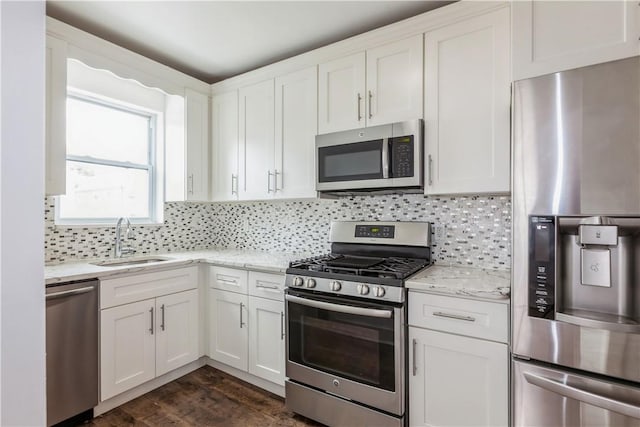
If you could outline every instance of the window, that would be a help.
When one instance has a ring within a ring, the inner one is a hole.
[[[156,114],[131,108],[127,105],[92,97],[85,94],[70,92],[67,99],[67,194],[60,197],[58,212],[59,222],[86,223],[113,223],[117,217],[126,216],[137,222],[156,222],[155,208],[155,142]]]

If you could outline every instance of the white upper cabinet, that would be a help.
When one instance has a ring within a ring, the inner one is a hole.
[[[425,33],[425,194],[501,193],[510,191],[510,111],[509,8],[504,8]]]
[[[209,123],[208,119],[209,115],[209,99],[207,95],[189,89],[185,89],[185,114],[186,150],[186,200],[193,201],[205,201],[209,200],[209,171],[208,162],[209,158],[208,154],[209,138],[208,133]]]
[[[46,176],[45,189],[46,195],[62,195],[66,193],[66,117],[67,75],[67,42],[47,35],[46,44],[46,159],[45,172]]]
[[[274,79],[269,80],[239,89],[239,97],[240,115],[239,119],[240,161],[239,198],[247,200],[263,199],[271,196],[271,193],[275,191],[275,177],[272,167],[274,163]]]
[[[380,46],[369,50],[321,64],[319,68],[319,134],[420,118],[422,114],[422,66],[423,60],[422,35],[418,35]]]
[[[314,166],[315,152],[315,136],[317,132],[317,70],[315,66],[283,76],[275,79],[275,160],[273,193],[276,198],[294,198],[315,197],[315,170]]]
[[[238,169],[239,165],[238,158],[239,150],[238,107],[238,91],[234,90],[223,94],[215,95],[212,99],[211,130],[212,134],[212,161],[211,180],[212,200],[217,201],[236,200],[238,196]]]
[[[517,80],[634,56],[640,54],[640,7],[638,1],[512,1],[513,55],[513,79]]]
[[[422,68],[423,58],[423,35],[417,35],[411,38],[388,44],[366,51],[366,120],[367,126],[371,126],[421,118],[422,114],[423,86]]]
[[[365,126],[364,111],[365,81],[365,53],[362,52],[325,63],[319,65],[318,76],[319,93],[318,97],[319,111],[318,128],[319,133],[328,133],[348,129],[360,128]]]

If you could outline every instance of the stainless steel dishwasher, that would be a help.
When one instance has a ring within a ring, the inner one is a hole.
[[[92,417],[92,411],[98,402],[99,379],[98,360],[98,280],[88,280],[48,285],[46,289],[46,333],[47,415],[47,426],[52,425],[76,416],[87,418]]]

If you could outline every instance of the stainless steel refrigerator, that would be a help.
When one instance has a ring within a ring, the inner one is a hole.
[[[635,57],[516,82],[514,88],[513,131],[513,214],[512,327],[512,417],[514,426],[640,426],[640,58]]]

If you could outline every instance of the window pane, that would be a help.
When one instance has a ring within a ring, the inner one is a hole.
[[[144,170],[67,161],[67,195],[60,198],[60,218],[66,219],[73,218],[86,218],[90,219],[126,217],[135,218],[149,218],[149,172]]]
[[[137,114],[84,100],[68,97],[67,102],[67,154],[74,156],[88,156],[101,159],[120,161],[124,161],[141,164],[149,164],[149,117],[142,116]]]

